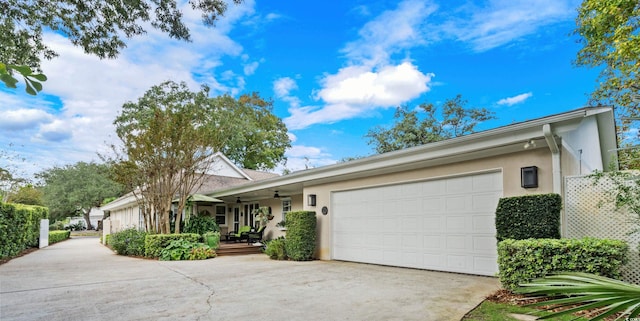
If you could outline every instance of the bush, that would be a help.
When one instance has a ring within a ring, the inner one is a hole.
[[[206,244],[190,242],[184,239],[177,239],[171,241],[168,246],[161,250],[160,256],[160,260],[198,260],[207,259],[211,257],[215,257],[215,252]]]
[[[210,216],[206,216],[191,216],[187,222],[185,223],[183,232],[185,233],[204,234],[208,232],[220,232],[220,229],[214,218]]]
[[[203,235],[203,239],[204,243],[214,250],[219,248],[220,238],[220,232],[208,232],[204,234]]]
[[[155,258],[160,257],[162,250],[168,246],[174,240],[184,240],[188,241],[192,243],[196,243],[200,241],[201,236],[197,234],[189,233],[185,233],[181,234],[161,234],[147,235],[145,240],[144,251],[144,255],[148,257]]]
[[[48,240],[49,238],[49,244],[50,244],[56,243],[67,239],[70,237],[70,231],[63,231],[57,230],[55,231],[51,231],[50,230]]]
[[[44,207],[18,204],[10,204],[0,202],[0,258],[11,257],[17,255],[26,248],[38,246],[40,220],[48,218],[48,209]]]
[[[497,238],[499,242],[506,239],[514,239],[519,240],[533,238],[552,238],[556,239],[560,238],[560,214],[562,203],[560,195],[556,194],[543,194],[541,195],[532,195],[504,198],[500,198],[496,211],[496,222]]]
[[[83,221],[78,221],[78,222],[74,224],[70,224],[65,227],[66,230],[73,231],[81,231],[86,230],[85,222]]]
[[[499,278],[504,288],[514,290],[520,285],[553,273],[570,272],[584,272],[614,278],[620,278],[619,268],[625,263],[628,246],[625,242],[617,240],[585,238],[583,239],[549,239],[507,240],[501,241],[498,245]]]
[[[143,256],[145,253],[145,240],[147,233],[134,228],[130,228],[110,235],[109,243],[114,250],[120,255],[137,256]]]
[[[284,237],[280,237],[278,238],[267,242],[265,250],[265,254],[266,254],[272,259],[281,260],[285,260],[289,257],[287,257],[285,245],[286,241]]]
[[[52,231],[64,231],[65,229],[64,222],[60,221],[58,221],[49,225],[49,230]]]
[[[287,213],[287,236],[285,246],[286,255],[293,260],[298,261],[304,261],[311,260],[315,251],[316,235],[316,214],[312,211],[297,211],[293,212]]]

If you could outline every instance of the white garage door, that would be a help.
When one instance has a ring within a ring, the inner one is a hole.
[[[502,195],[502,172],[492,172],[435,180],[354,190],[332,193],[332,259],[434,270],[494,276],[497,271],[497,250],[495,234],[495,210],[499,199]]]

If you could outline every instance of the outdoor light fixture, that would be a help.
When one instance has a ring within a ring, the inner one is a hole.
[[[528,141],[523,145],[524,149],[528,149],[537,147],[536,146],[536,145],[535,141],[532,139]]]
[[[524,188],[537,188],[538,186],[538,168],[535,166],[530,166],[528,167],[522,167],[521,170],[521,187]]]
[[[309,194],[308,197],[308,205],[311,206],[316,206],[316,194]]]
[[[240,197],[237,197],[236,203],[239,204],[241,203]]]
[[[273,197],[274,198],[278,199],[279,197],[280,199],[280,194],[279,196],[278,191],[275,191],[275,193]]]

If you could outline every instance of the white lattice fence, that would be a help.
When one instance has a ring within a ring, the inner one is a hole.
[[[592,237],[625,240],[629,245],[629,252],[628,263],[624,265],[621,272],[624,280],[631,283],[640,284],[640,257],[638,251],[638,244],[640,240],[640,233],[628,234],[637,227],[633,221],[634,216],[630,213],[616,210],[612,203],[608,202],[607,191],[614,187],[611,181],[602,178],[595,186],[593,179],[585,176],[579,177],[565,177],[565,186],[564,209],[565,210],[564,227],[565,237],[572,238]]]

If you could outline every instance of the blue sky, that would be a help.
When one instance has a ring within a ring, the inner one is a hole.
[[[133,38],[117,60],[102,60],[85,54],[58,34],[46,33],[45,39],[61,56],[43,63],[42,69],[49,77],[43,92],[36,97],[28,96],[22,88],[15,90],[0,87],[0,142],[8,154],[23,156],[26,160],[0,165],[14,167],[26,176],[52,166],[98,159],[95,152],[105,152],[106,142],[116,142],[112,122],[125,101],[134,101],[152,86],[166,80],[184,81],[195,90],[202,84],[210,85],[213,95],[228,93],[235,96],[255,91],[274,101],[274,111],[288,126],[292,140],[286,167],[294,170],[331,164],[345,157],[370,155],[373,151],[363,136],[374,126],[392,125],[395,107],[402,105],[413,107],[423,102],[439,103],[460,93],[469,102],[467,107],[485,107],[495,112],[497,119],[482,123],[477,129],[487,129],[583,107],[587,104],[588,93],[595,88],[598,70],[573,67],[572,62],[579,47],[576,37],[571,35],[580,1],[567,0],[423,1],[248,1],[238,6],[230,5],[226,15],[215,28],[206,28],[199,22],[199,14],[185,7],[185,18],[192,31],[193,43],[172,40],[151,28],[146,36]]]

